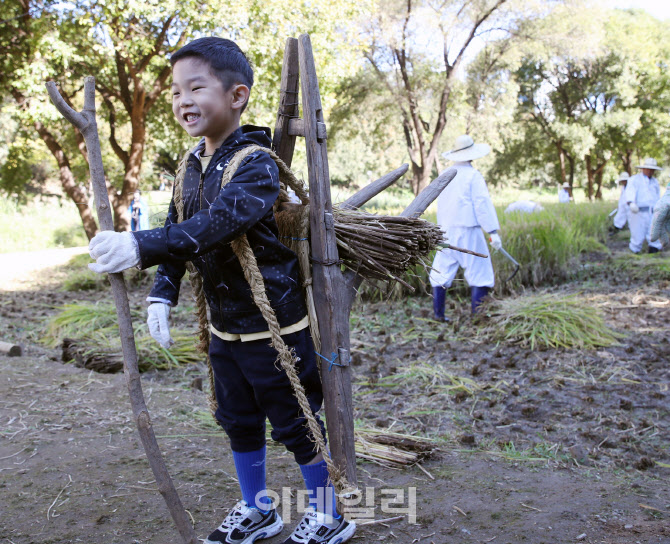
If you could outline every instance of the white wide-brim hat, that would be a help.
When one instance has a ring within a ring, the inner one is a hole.
[[[566,189],[571,187],[569,182],[564,182],[562,186],[562,188],[566,188]]]
[[[642,165],[636,166],[636,168],[641,169],[662,170],[662,168],[657,165],[657,163],[656,159],[652,158],[645,158]]]
[[[629,172],[621,172],[618,177],[616,181],[616,182],[620,182],[624,180],[628,180],[630,177],[631,176],[627,173]]]
[[[449,151],[441,154],[445,159],[456,162],[472,161],[485,156],[490,152],[490,146],[486,144],[475,144],[472,138],[467,135],[463,135],[456,138],[454,147]]]

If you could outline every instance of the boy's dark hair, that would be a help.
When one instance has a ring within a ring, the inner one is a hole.
[[[236,43],[227,39],[216,37],[205,37],[194,40],[173,53],[170,59],[170,63],[173,67],[179,60],[190,57],[198,58],[209,65],[212,74],[220,80],[225,91],[229,90],[234,84],[240,83],[251,89],[253,85],[253,70],[246,56]]]

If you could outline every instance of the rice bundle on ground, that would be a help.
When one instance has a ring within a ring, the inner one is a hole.
[[[435,446],[432,441],[426,438],[374,430],[362,429],[356,429],[355,434],[356,440],[355,444],[356,456],[391,468],[400,468],[414,465],[432,456]]]
[[[592,348],[609,346],[617,342],[623,336],[607,326],[597,309],[585,304],[583,297],[571,296],[564,297],[547,294],[497,301],[491,308],[490,327],[484,332],[491,335],[495,341],[514,343],[533,349],[537,347]]]
[[[70,304],[63,306],[62,310],[49,320],[44,341],[50,347],[62,346],[64,362],[72,361],[78,366],[99,372],[108,373],[121,371],[123,367],[123,358],[114,305],[107,303],[97,304]],[[203,358],[196,350],[193,342],[194,332],[177,330],[172,332],[172,337],[176,344],[169,350],[164,349],[149,335],[142,313],[136,310],[130,312],[135,322],[136,342],[139,370],[144,371],[151,369],[165,369],[200,362]]]

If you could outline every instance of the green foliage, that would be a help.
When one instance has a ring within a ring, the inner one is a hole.
[[[70,292],[81,291],[104,290],[110,285],[106,274],[97,274],[88,269],[87,265],[93,261],[87,252],[82,254],[75,256],[65,265],[64,269],[67,275],[62,284],[62,290]]]
[[[579,18],[567,13],[566,9],[558,9],[549,16],[534,23],[539,34],[538,39],[525,48],[519,48],[516,55],[505,59],[494,72],[497,76],[488,88],[504,95],[514,91],[518,101],[516,111],[505,119],[514,121],[498,131],[505,133],[490,173],[494,179],[525,184],[567,181],[590,187],[588,197],[598,197],[598,187],[624,169],[630,172],[638,159],[648,154],[666,163],[670,133],[668,121],[668,77],[666,68],[670,54],[665,38],[670,26],[639,11],[611,10],[607,11],[581,10]],[[478,68],[470,78],[476,78],[485,68]],[[562,33],[570,34],[570,40],[560,39]]]
[[[490,324],[486,331],[495,341],[520,344],[531,349],[542,348],[593,348],[610,346],[618,341],[623,336],[607,326],[596,308],[584,303],[583,297],[577,296],[563,297],[551,294],[541,294],[497,301],[491,309]]]
[[[66,276],[62,284],[62,290],[71,292],[108,289],[109,283],[107,274],[98,274],[91,271],[87,265],[93,261],[88,253],[83,253],[72,258],[63,268],[66,273]],[[124,279],[127,285],[149,287],[155,275],[156,268],[154,267],[148,270],[140,270],[133,268],[124,271]]]
[[[23,153],[19,153],[17,146],[11,145],[6,153],[7,157],[4,162],[0,165],[0,190],[6,194],[23,194],[25,187],[29,185],[32,179],[32,173],[30,160],[30,156]]]
[[[88,240],[84,231],[80,228],[75,228],[71,226],[67,226],[55,230],[53,234],[53,242],[56,247],[79,247],[88,245]]]

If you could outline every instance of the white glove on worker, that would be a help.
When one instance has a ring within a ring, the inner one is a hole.
[[[103,231],[93,237],[89,244],[89,255],[98,262],[87,265],[89,269],[99,274],[106,273],[116,273],[140,264],[139,251],[137,243],[133,235],[129,232]]]
[[[652,242],[659,240],[666,246],[670,241],[670,186],[669,184],[663,197],[655,204],[651,227],[651,233],[650,238]]]
[[[153,303],[148,306],[148,315],[147,322],[150,334],[163,348],[168,349],[175,343],[170,336],[168,319],[170,314],[170,306],[166,303]]]
[[[632,213],[637,214],[639,211],[639,207],[635,202],[631,202],[629,205],[629,208]]]
[[[489,241],[492,247],[496,250],[500,250],[502,247],[502,242],[500,236],[496,233],[490,233]]]

